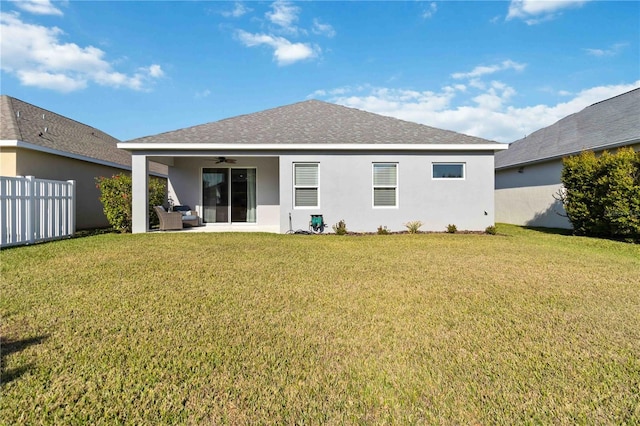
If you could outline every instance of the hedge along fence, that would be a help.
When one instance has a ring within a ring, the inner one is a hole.
[[[130,175],[124,174],[118,174],[111,177],[112,178],[101,177],[96,178],[96,186],[101,192],[100,200],[103,205],[104,212],[107,219],[113,228],[123,233],[132,231],[132,179]],[[166,184],[162,179],[151,177],[149,181],[149,218],[151,226],[158,225],[160,221],[152,207],[165,204],[167,191]]]
[[[594,152],[588,151],[563,159],[563,169],[561,179],[565,189],[560,198],[576,233],[583,235],[630,239],[640,242],[640,152],[636,152],[631,148],[621,148],[614,155],[606,151],[598,157]]]

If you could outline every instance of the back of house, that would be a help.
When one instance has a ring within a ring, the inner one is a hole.
[[[393,231],[406,230],[404,223],[422,221],[424,231],[445,231],[447,224],[455,224],[458,229],[480,231],[494,224],[494,153],[508,147],[500,143],[316,100],[310,100],[121,143],[117,146],[132,152],[134,188],[133,232],[147,232],[147,193],[143,190],[148,161],[158,161],[169,165],[169,185],[171,198],[178,204],[187,205],[196,210],[208,230],[225,231],[263,231],[283,233],[292,230],[308,230],[312,217],[322,216],[330,233],[332,224],[344,221],[349,231],[374,232],[381,226]]]

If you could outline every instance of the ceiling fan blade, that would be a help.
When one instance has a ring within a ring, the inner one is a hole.
[[[229,159],[225,157],[218,157],[216,161],[216,164],[224,163],[235,164],[237,160],[233,159]]]

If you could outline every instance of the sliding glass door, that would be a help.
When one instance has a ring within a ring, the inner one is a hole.
[[[202,197],[203,201],[203,218],[205,223],[256,223],[256,169],[232,168],[204,168],[203,173]]]

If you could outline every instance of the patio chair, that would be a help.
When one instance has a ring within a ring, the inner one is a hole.
[[[183,216],[181,212],[168,212],[161,206],[155,206],[154,209],[159,219],[159,230],[179,230],[183,228],[183,223],[182,218]]]
[[[173,211],[179,211],[182,215],[182,219],[183,225],[192,226],[200,226],[200,220],[197,211],[193,210],[187,205],[177,205],[173,207]]]

